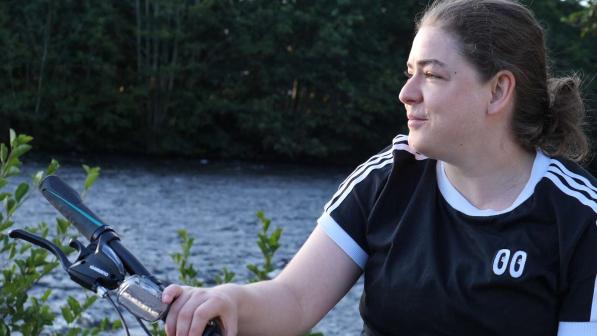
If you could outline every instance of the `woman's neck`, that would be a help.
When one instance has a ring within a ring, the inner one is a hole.
[[[451,184],[473,205],[479,209],[503,210],[509,207],[517,198],[529,180],[534,162],[535,153],[529,153],[513,143],[507,147],[503,143],[492,150],[484,148],[482,152],[468,156],[470,160],[462,159],[457,162],[444,162],[445,172]]]

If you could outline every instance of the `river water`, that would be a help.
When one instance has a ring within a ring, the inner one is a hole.
[[[112,158],[75,159],[71,157],[61,159],[62,166],[57,174],[77,190],[81,191],[85,174],[80,164],[102,167],[100,176],[85,199],[85,203],[105,222],[113,226],[121,236],[124,245],[136,255],[158,278],[176,283],[178,272],[170,257],[171,253],[181,251],[176,230],[185,228],[195,239],[190,260],[199,271],[200,276],[208,285],[224,266],[236,273],[235,282],[244,283],[250,276],[245,264],[262,262],[261,254],[255,242],[260,225],[255,213],[261,209],[272,222],[272,227],[283,227],[281,246],[274,259],[277,268],[282,268],[299,248],[312,230],[325,204],[350,169],[331,168],[316,168],[287,165],[271,165],[239,163],[214,163],[196,160],[152,160]],[[347,295],[314,329],[327,335],[359,335],[362,323],[358,311],[358,300],[363,287],[361,279]],[[42,221],[48,222],[54,233],[56,211],[35,190],[14,218],[18,226],[33,225]],[[83,299],[85,292],[71,282],[61,269],[45,279],[35,291],[42,292],[48,287],[55,289],[50,302],[56,307],[65,303],[66,294]],[[99,299],[86,317],[90,321],[109,315],[114,319],[118,317],[107,301]],[[21,180],[46,166],[49,160],[37,158],[32,162],[26,162]],[[133,334],[142,335],[134,320],[128,319]]]

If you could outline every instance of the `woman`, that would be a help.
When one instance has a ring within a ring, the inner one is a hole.
[[[164,303],[173,302],[165,327],[169,335],[198,335],[209,320],[219,316],[227,335],[299,335],[313,327],[345,294],[363,271],[366,282],[360,308],[365,325],[363,335],[597,335],[597,182],[576,163],[588,155],[588,142],[580,127],[584,113],[576,78],[548,78],[542,30],[530,11],[516,2],[504,0],[435,1],[419,22],[407,64],[408,79],[399,96],[407,111],[409,135],[396,137],[392,145],[356,169],[344,182],[324,210],[313,233],[287,267],[274,280],[243,286],[230,284],[207,289],[171,286],[164,291]]]

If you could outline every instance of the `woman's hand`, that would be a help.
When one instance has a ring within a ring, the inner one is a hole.
[[[168,336],[190,336],[201,335],[209,321],[218,318],[221,322],[223,329],[223,336],[236,336],[238,328],[238,305],[233,298],[231,288],[233,285],[225,285],[216,287],[209,289],[176,285],[170,285],[163,291],[162,301],[167,304],[172,303],[166,321],[166,332]]]
[[[303,335],[314,326],[345,294],[359,277],[361,269],[318,225],[307,241],[291,261],[275,279],[245,285],[227,284],[208,289],[174,285],[168,286],[163,293],[163,302],[171,305],[166,321],[166,331],[169,336],[201,336],[205,327],[210,320],[219,319],[225,336],[235,336],[239,330],[248,335]]]

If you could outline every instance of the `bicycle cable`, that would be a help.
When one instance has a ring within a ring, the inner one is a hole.
[[[146,333],[149,336],[151,336],[152,335],[140,318],[136,316],[134,316],[138,322],[139,324]]]
[[[125,329],[126,335],[129,336],[130,336],[130,332],[129,331],[128,326],[120,310],[117,306],[113,300],[110,296],[109,292],[107,292],[106,291],[105,296],[110,302],[111,303],[118,313],[120,317],[120,319]]]

